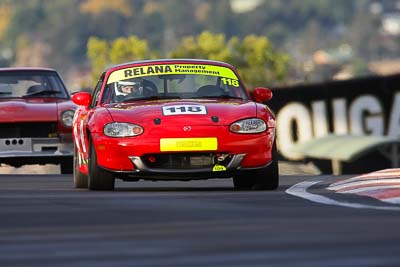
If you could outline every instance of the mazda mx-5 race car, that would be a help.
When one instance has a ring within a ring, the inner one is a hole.
[[[61,173],[72,173],[73,162],[72,121],[76,105],[72,102],[61,77],[56,70],[45,68],[0,68],[0,164],[7,164],[16,167],[28,164],[59,164]]]
[[[73,95],[72,100],[79,105],[73,120],[74,160],[74,184],[76,188],[88,188],[92,190],[114,190],[115,177],[127,181],[136,181],[140,179],[155,180],[184,180],[218,178],[232,178],[235,189],[263,189],[272,190],[277,188],[279,181],[278,164],[276,156],[275,116],[263,102],[270,100],[273,94],[266,88],[255,88],[252,94],[247,91],[234,67],[223,62],[188,59],[166,59],[126,63],[109,68],[101,75],[93,93],[81,92]]]

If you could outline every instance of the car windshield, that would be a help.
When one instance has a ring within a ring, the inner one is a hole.
[[[228,67],[202,64],[165,64],[163,65],[157,65],[135,66],[117,70],[110,74],[102,96],[102,103],[112,103],[127,102],[139,100],[181,99],[214,99],[218,98],[229,99],[248,99],[248,96],[235,72]]]
[[[8,71],[0,72],[0,98],[28,98],[45,97],[68,98],[68,94],[62,82],[56,73],[51,71],[23,71],[18,70],[14,71]]]

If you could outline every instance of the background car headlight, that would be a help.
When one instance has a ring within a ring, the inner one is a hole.
[[[104,133],[106,136],[113,137],[123,137],[136,136],[142,134],[144,130],[141,126],[134,124],[113,122],[115,123],[110,123],[105,125],[104,129]]]
[[[230,125],[230,131],[237,133],[257,133],[264,132],[267,128],[265,121],[255,118],[251,118],[253,119],[246,119],[235,122]]]
[[[61,122],[62,122],[64,126],[69,127],[73,126],[72,125],[72,123],[75,111],[73,110],[67,110],[63,112],[62,111],[61,118]]]

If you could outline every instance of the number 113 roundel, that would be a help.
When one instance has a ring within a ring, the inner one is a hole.
[[[194,59],[164,59],[158,60],[129,62],[106,69],[102,74],[92,93],[80,92],[73,95],[72,100],[79,106],[73,120],[74,162],[74,187],[79,188],[87,188],[91,190],[113,190],[116,178],[124,181],[153,180],[185,180],[223,178],[232,179],[234,189],[261,189],[272,190],[277,188],[279,184],[278,162],[276,156],[275,116],[265,103],[273,97],[269,88],[259,87],[249,92],[233,66],[223,62]]]

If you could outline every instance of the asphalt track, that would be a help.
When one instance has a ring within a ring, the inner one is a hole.
[[[279,190],[270,192],[256,191],[233,191],[231,180],[215,180],[184,182],[118,182],[114,192],[97,192],[73,189],[71,175],[47,174],[0,174],[0,267],[23,266],[94,266],[169,266],[173,267],[204,266],[276,266],[305,267],[322,266],[326,267],[355,266],[400,266],[400,206],[357,194],[342,194],[327,188],[334,183],[349,177],[282,175]],[[359,205],[337,205],[337,203],[350,203]]]

